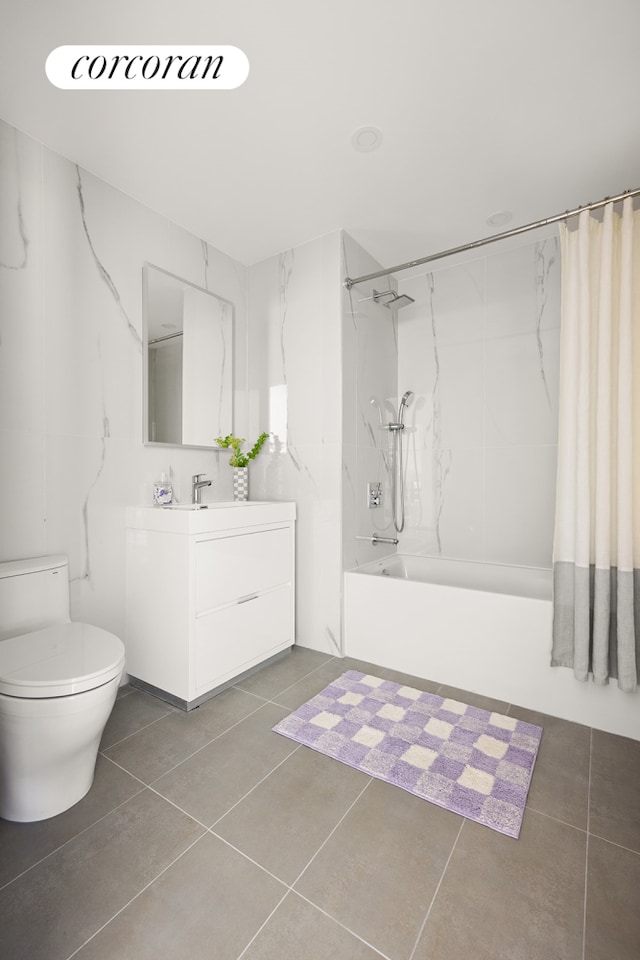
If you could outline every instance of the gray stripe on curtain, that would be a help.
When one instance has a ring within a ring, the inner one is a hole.
[[[586,681],[592,672],[596,684],[607,685],[609,676],[616,678],[620,689],[626,692],[634,692],[640,679],[640,570],[620,573],[617,568],[601,569],[592,565],[588,568],[564,561],[554,563],[553,584],[554,600],[552,666],[571,667],[577,680]]]

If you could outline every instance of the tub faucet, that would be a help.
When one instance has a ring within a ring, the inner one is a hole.
[[[201,504],[201,491],[203,487],[211,486],[211,480],[202,480],[201,478],[205,476],[205,474],[196,474],[192,476],[192,504]]]

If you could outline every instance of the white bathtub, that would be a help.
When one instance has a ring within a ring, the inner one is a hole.
[[[428,584],[545,600],[551,601],[552,576],[550,569],[523,567],[406,555],[393,555],[362,566],[351,572],[382,576]]]
[[[640,739],[638,698],[620,693],[614,682],[604,688],[576,681],[571,670],[550,667],[552,612],[552,570],[400,555],[392,555],[344,573],[344,621],[345,655],[423,678],[613,732]]]

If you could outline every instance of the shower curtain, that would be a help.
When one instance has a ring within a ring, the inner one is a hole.
[[[572,667],[577,679],[585,681],[591,673],[596,684],[603,685],[613,676],[623,691],[633,692],[638,684],[640,655],[640,211],[634,212],[631,199],[624,200],[621,216],[608,204],[601,223],[585,211],[579,215],[577,230],[561,224],[562,288],[558,462],[556,513],[553,559],[554,575],[554,603],[552,665]]]

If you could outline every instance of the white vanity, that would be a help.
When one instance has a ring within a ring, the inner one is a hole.
[[[294,580],[295,502],[232,502],[209,503],[203,510],[186,505],[128,507],[127,512],[127,556],[126,669],[133,683],[189,711],[240,676],[291,647],[294,642]]]

